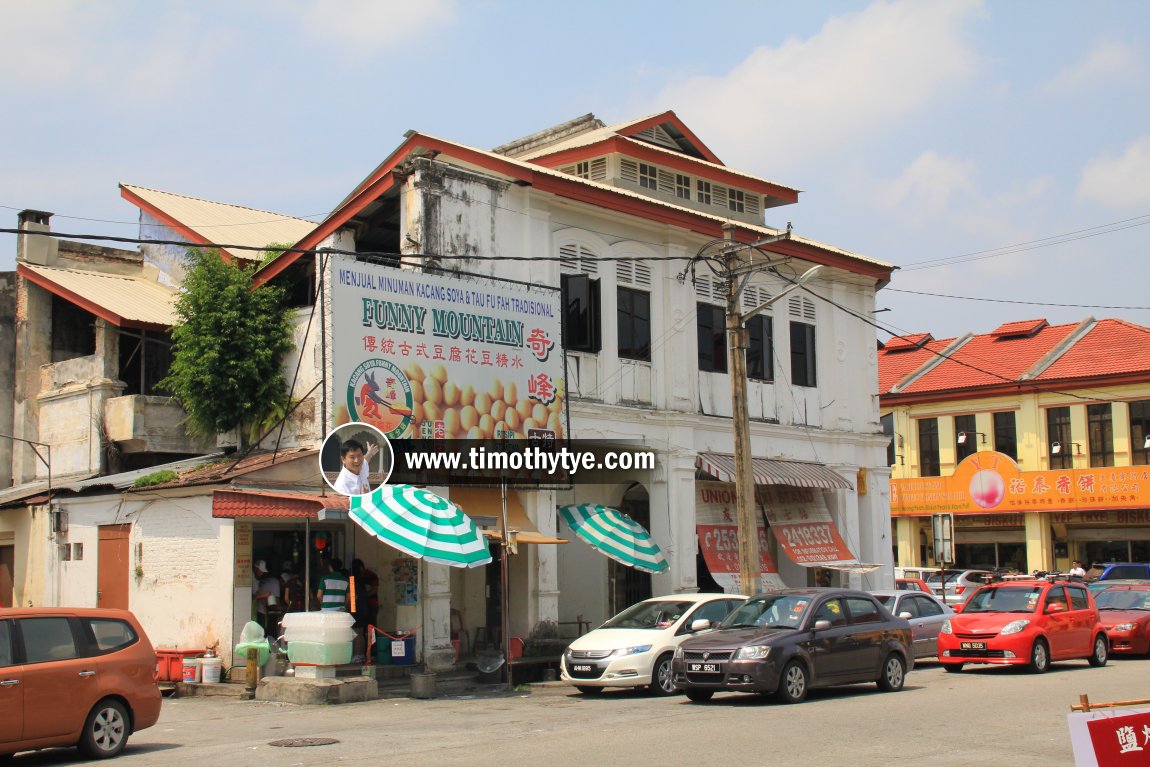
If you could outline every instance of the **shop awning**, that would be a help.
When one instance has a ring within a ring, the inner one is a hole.
[[[823,493],[818,490],[796,490],[768,487],[758,491],[758,500],[780,547],[791,560],[804,567],[818,567],[867,573],[881,565],[861,563],[842,537],[832,517]]]
[[[495,519],[493,525],[480,526],[484,535],[495,540],[501,540],[502,514],[502,499],[500,489],[456,487],[451,489],[451,501],[456,504],[470,517],[479,521],[479,518]],[[541,533],[527,515],[517,493],[512,490],[507,490],[507,501],[508,527],[515,535],[514,540],[519,543],[528,544],[559,544],[568,543],[567,539],[547,536]]]
[[[216,518],[234,518],[317,519],[320,509],[348,510],[348,497],[340,495],[323,496],[285,491],[257,490],[220,490],[213,494],[212,516]]]
[[[820,463],[754,457],[751,462],[755,485],[779,485],[836,490],[850,490],[854,487],[837,472]],[[723,482],[735,482],[736,472],[734,456],[730,454],[710,452],[700,452],[697,457],[696,466],[708,474]]]

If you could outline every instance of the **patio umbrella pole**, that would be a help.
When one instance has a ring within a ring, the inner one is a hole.
[[[501,479],[501,495],[502,507],[501,524],[502,530],[500,550],[501,560],[501,640],[507,686],[509,691],[513,690],[513,683],[511,674],[509,601],[510,596],[509,581],[509,559],[508,555],[509,541],[509,535],[507,509],[507,492],[505,479]]]

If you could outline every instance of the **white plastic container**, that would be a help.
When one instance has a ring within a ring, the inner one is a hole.
[[[354,616],[349,613],[341,611],[314,611],[310,612],[298,612],[285,614],[280,624],[285,630],[290,628],[335,627],[351,627],[354,623]]]
[[[219,657],[205,657],[201,659],[202,677],[203,684],[213,684],[220,683],[222,668],[222,659]]]
[[[342,665],[350,663],[353,651],[353,647],[350,641],[346,642],[328,643],[304,641],[288,641],[288,656],[291,663],[318,665]]]
[[[355,629],[348,627],[333,627],[329,628],[309,627],[293,628],[285,630],[284,637],[288,642],[299,641],[326,643],[339,643],[352,641],[355,637]]]

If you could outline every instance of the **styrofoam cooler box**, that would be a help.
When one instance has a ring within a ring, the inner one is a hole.
[[[329,627],[325,628],[315,627],[293,627],[285,631],[284,636],[287,642],[299,641],[325,643],[333,643],[352,642],[355,637],[355,630],[350,627]]]
[[[349,613],[341,611],[314,611],[312,612],[298,612],[285,614],[281,622],[282,628],[287,629],[297,627],[303,628],[350,627],[354,624],[354,616]]]
[[[328,643],[309,641],[296,641],[288,640],[288,656],[291,663],[321,665],[344,665],[350,663],[353,651],[353,647],[350,641],[346,642]]]

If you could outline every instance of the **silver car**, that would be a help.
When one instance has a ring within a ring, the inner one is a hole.
[[[912,632],[914,656],[916,660],[937,658],[938,646],[938,636],[943,623],[954,615],[954,610],[940,601],[937,597],[923,592],[900,590],[869,591],[894,616],[906,619],[910,624]]]
[[[955,570],[945,570],[945,584],[942,579],[942,573],[931,574],[926,580],[927,584],[931,587],[935,595],[941,599],[948,605],[962,604],[972,593],[982,586],[995,581],[997,577],[994,573],[984,570]]]

